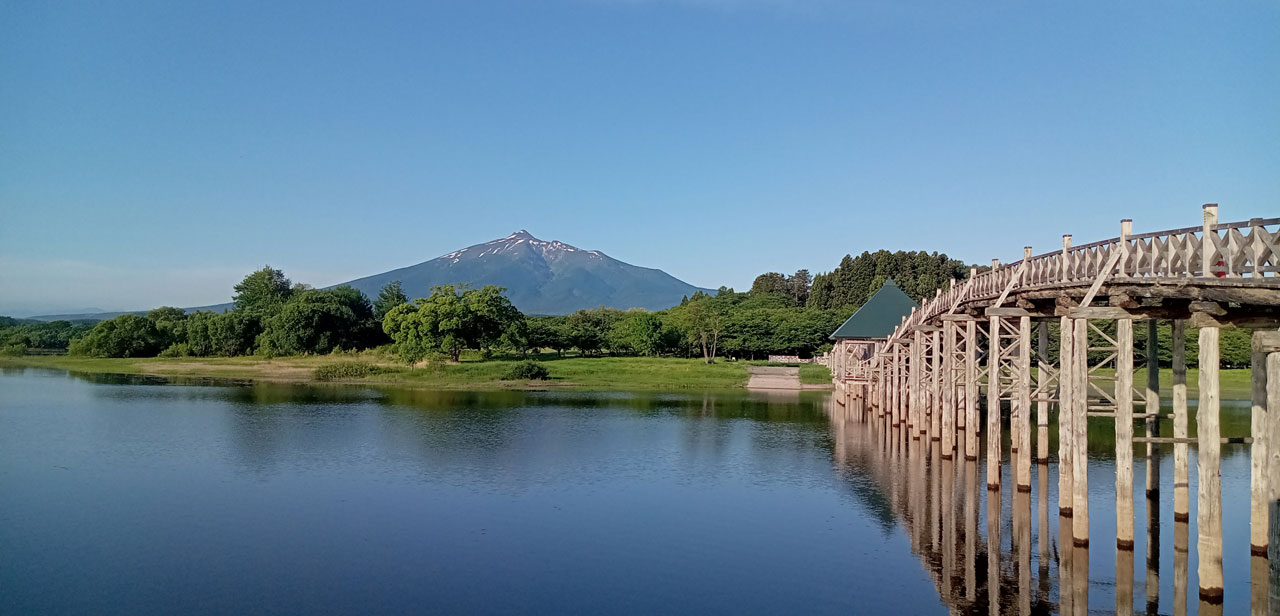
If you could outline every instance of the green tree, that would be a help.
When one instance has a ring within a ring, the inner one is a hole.
[[[293,293],[293,288],[290,281],[281,270],[273,269],[268,265],[248,275],[234,287],[235,294],[233,300],[235,309],[264,319],[278,310]]]
[[[166,306],[149,311],[145,317],[155,325],[162,347],[168,347],[175,344],[181,344],[187,341],[186,329],[187,315],[184,309]]]
[[[374,318],[380,323],[388,312],[396,306],[407,303],[409,301],[402,289],[401,281],[397,280],[383,286],[379,293],[378,297],[373,303]]]
[[[365,347],[370,337],[373,309],[368,300],[360,291],[345,285],[331,289],[321,290],[304,290],[296,293],[276,312],[265,320],[263,332],[259,337],[258,347],[269,354],[323,354],[338,348],[352,349]]]
[[[100,357],[154,357],[163,347],[161,337],[153,322],[144,317],[133,314],[124,314],[114,318],[100,322],[84,336],[72,341],[69,348],[70,354]]]
[[[512,328],[523,320],[523,316],[504,294],[506,289],[493,285],[487,285],[479,289],[463,291],[462,297],[468,311],[470,322],[466,339],[469,345],[486,352],[501,343],[504,335],[510,337]]]

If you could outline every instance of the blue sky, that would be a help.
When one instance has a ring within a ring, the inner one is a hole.
[[[1079,242],[1115,236],[1120,218],[1133,218],[1136,231],[1196,225],[1201,203],[1218,202],[1227,221],[1280,214],[1280,3],[787,2],[768,0],[564,0],[471,2],[352,3],[220,2],[0,3],[0,315],[93,307],[123,309],[222,302],[242,275],[266,262],[317,286],[404,266],[520,229],[663,270],[697,285],[745,287],[761,271],[830,270],[845,253],[884,248],[937,250],[971,262],[1018,258],[1025,243],[1042,253],[1072,232]]]

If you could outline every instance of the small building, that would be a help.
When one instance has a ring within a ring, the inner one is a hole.
[[[893,280],[889,278],[876,293],[834,332],[829,336],[834,342],[831,354],[832,372],[836,380],[861,380],[860,375],[848,372],[854,365],[872,358],[880,346],[885,342],[902,320],[918,307],[917,303],[907,296]]]

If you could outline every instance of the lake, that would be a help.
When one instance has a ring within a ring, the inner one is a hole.
[[[1055,613],[1062,602],[1055,466],[1046,466],[1048,484],[989,502],[981,467],[902,452],[892,432],[861,420],[820,392],[786,395],[729,393],[452,392],[172,381],[18,369],[0,372],[0,613],[406,613],[988,613],[994,596],[1004,612]],[[1116,576],[1114,528],[1113,462],[1102,449],[1090,461],[1093,547],[1075,560],[1087,563],[1087,605],[1098,611],[1113,611],[1129,584]],[[1252,563],[1248,554],[1248,449],[1223,446],[1225,613],[1248,612]],[[1153,609],[1173,612],[1177,558],[1189,569],[1189,612],[1196,612],[1194,473],[1191,523],[1176,529],[1172,519],[1172,455],[1160,457],[1163,483]],[[1149,607],[1142,456],[1138,457],[1134,596],[1137,613]],[[1172,548],[1176,533],[1190,531],[1190,555]],[[1248,409],[1228,406],[1223,413],[1247,418]],[[1049,516],[1035,515],[1046,496]]]

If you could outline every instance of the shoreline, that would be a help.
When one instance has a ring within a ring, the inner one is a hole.
[[[208,379],[232,381],[319,385],[353,385],[441,390],[495,390],[660,391],[746,391],[750,372],[746,361],[723,361],[708,365],[700,359],[637,357],[540,357],[540,363],[548,368],[551,378],[547,380],[508,380],[503,378],[510,367],[524,359],[495,359],[410,367],[385,355],[366,353],[268,358],[248,357],[216,358],[94,358],[59,355],[0,357],[0,368],[29,368],[61,370],[71,373],[153,377],[175,379]],[[315,377],[316,368],[344,363],[363,364],[374,372],[365,377],[325,379]],[[802,390],[832,390],[827,376],[826,383],[805,383]],[[806,380],[812,381],[819,377],[810,371]]]

